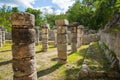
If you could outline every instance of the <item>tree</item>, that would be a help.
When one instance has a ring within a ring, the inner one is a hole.
[[[41,16],[42,12],[40,10],[29,8],[28,8],[24,11],[27,12],[28,12],[34,15],[35,17],[35,24],[36,26],[40,26],[41,25],[43,21]]]
[[[10,18],[11,10],[9,6],[3,5],[0,9],[0,26],[1,26],[5,28],[9,31],[11,31],[11,27]]]
[[[64,14],[58,14],[60,15],[52,14],[45,14],[45,16],[46,22],[50,24],[50,28],[54,28],[53,27],[55,24],[55,20],[60,19],[66,19],[66,15]]]
[[[18,7],[12,7],[12,12],[19,12]]]

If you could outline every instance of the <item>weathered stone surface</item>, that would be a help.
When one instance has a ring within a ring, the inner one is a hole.
[[[2,47],[2,32],[0,28],[0,47]]]
[[[76,52],[77,50],[77,43],[71,43],[71,48],[72,52]]]
[[[63,64],[67,62],[67,40],[68,42],[67,37],[67,26],[65,25],[68,25],[68,21],[66,20],[56,20],[55,23],[57,26],[57,45],[58,55],[58,59],[59,57],[58,62],[59,64]]]
[[[34,16],[28,13],[23,13],[23,12],[21,13],[13,13],[11,17],[12,27],[12,37],[13,41],[12,50],[13,59],[12,64],[14,74],[13,79],[14,80],[37,80],[36,67],[35,52],[35,40],[36,36],[35,32],[36,34],[34,27]]]
[[[33,28],[35,24],[34,23],[34,15],[28,13],[20,12],[18,13],[13,13],[11,16],[11,21],[14,28]]]
[[[36,39],[35,44],[38,45],[39,43],[39,34],[40,32],[38,28],[37,27],[35,28],[36,34]]]
[[[67,27],[65,26],[60,27],[62,26],[58,26],[57,30],[57,34],[67,34]]]
[[[42,27],[42,49],[43,51],[47,51],[48,47],[48,34],[49,24],[43,24]]]
[[[68,36],[63,34],[61,35],[57,35],[57,44],[62,44],[60,43],[64,44],[67,43],[68,39],[67,41]]]
[[[55,26],[53,32],[54,30],[54,47],[57,47],[57,28]]]
[[[55,22],[56,26],[62,26],[63,27],[69,25],[69,22],[65,19],[59,19],[61,20],[56,20]]]
[[[58,52],[67,52],[67,46],[66,48],[67,44],[68,43],[64,44],[58,44],[57,48]]]
[[[29,75],[37,70],[35,68],[36,64],[36,63],[34,59],[35,58],[31,57],[25,57],[27,58],[17,59],[13,59],[12,64],[13,62],[12,66],[13,65],[14,76],[19,77],[20,77],[24,76]],[[32,58],[33,58],[32,60],[31,58]],[[19,63],[19,64],[18,65],[18,63]]]
[[[14,45],[13,43],[12,48],[12,54],[14,58],[19,58],[30,57],[35,56],[35,43],[30,43],[32,44],[28,44]]]
[[[13,80],[36,80],[37,79],[37,75],[36,74],[38,73],[35,72],[31,74],[26,76],[21,77],[17,77],[15,75]]]
[[[70,24],[71,30],[71,46],[72,52],[76,52],[77,50],[77,28],[79,24],[80,23],[74,22]]]
[[[14,43],[31,43],[35,41],[36,35],[35,30],[33,29],[15,29],[13,28],[12,30],[13,34],[12,32],[12,38]]]
[[[2,31],[2,42],[4,45],[5,41],[5,31]]]

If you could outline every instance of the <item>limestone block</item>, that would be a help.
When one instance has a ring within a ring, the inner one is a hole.
[[[68,39],[67,41],[68,36],[66,35],[57,35],[57,42],[58,44],[65,43],[63,44],[67,43]]]
[[[38,73],[35,72],[33,73],[32,73],[28,75],[20,77],[16,77],[15,74],[13,80],[37,80],[37,75],[36,74]]]
[[[55,21],[56,26],[62,26],[63,27],[69,25],[69,24],[68,20],[64,19],[60,19]]]
[[[57,29],[57,34],[67,34],[67,27],[65,26],[60,27],[62,26],[58,26]]]
[[[67,44],[58,44],[57,47],[58,52],[65,52],[66,54],[67,50]]]
[[[77,33],[77,27],[71,27],[71,32],[73,33]]]
[[[46,34],[42,34],[42,39],[47,38],[48,38],[48,35]]]
[[[35,24],[34,23],[34,15],[28,13],[22,12],[18,12],[20,13],[13,13],[11,16],[11,22],[14,28],[33,28]]]
[[[12,29],[12,38],[14,43],[30,43],[35,42],[36,36],[35,30],[33,29]]]
[[[28,75],[34,72],[35,72],[36,68],[35,69],[36,63],[35,65],[35,60],[30,58],[29,60],[29,57],[27,57],[22,59],[16,60],[18,59],[14,60],[13,58],[13,70],[15,74],[13,74],[17,77],[20,77]]]
[[[29,57],[35,56],[35,43],[30,43],[32,44],[28,44],[16,45],[12,45],[12,54],[14,58],[18,58]]]
[[[48,34],[48,29],[44,29],[46,28],[42,29],[42,36],[44,34]]]

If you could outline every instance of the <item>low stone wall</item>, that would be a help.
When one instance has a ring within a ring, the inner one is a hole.
[[[104,42],[107,46],[109,49],[110,50],[114,52],[116,56],[119,61],[119,67],[120,65],[120,32],[116,33],[110,33],[100,32],[101,36],[101,42]]]
[[[99,41],[100,40],[100,36],[97,32],[96,34],[93,34],[83,35],[83,39],[82,44],[89,44],[90,42]]]

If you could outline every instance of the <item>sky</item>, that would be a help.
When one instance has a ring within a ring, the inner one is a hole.
[[[55,14],[65,13],[69,8],[71,6],[75,3],[75,0],[0,0],[0,6],[4,5],[4,4],[8,6],[14,7],[18,7],[19,10],[24,11],[25,11],[26,8],[31,7],[29,8],[40,9],[44,14],[45,12],[52,13],[57,13]]]

